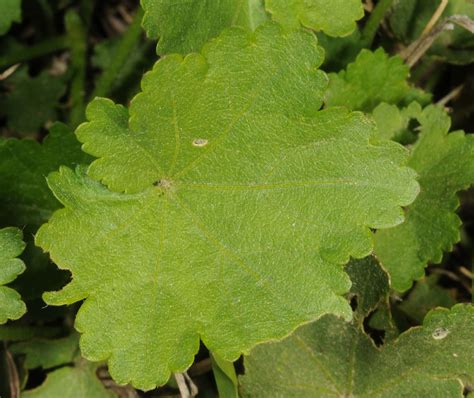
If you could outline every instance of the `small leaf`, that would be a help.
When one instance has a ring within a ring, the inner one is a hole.
[[[466,135],[460,131],[449,133],[450,125],[450,118],[440,107],[428,106],[419,117],[421,128],[418,140],[411,150],[409,165],[418,172],[421,192],[417,199],[406,211],[406,219],[404,223],[392,229],[376,232],[375,237],[375,253],[384,268],[389,272],[393,289],[403,292],[409,289],[413,282],[424,275],[424,269],[429,262],[438,263],[442,260],[443,252],[452,250],[453,245],[459,241],[461,221],[455,212],[459,205],[456,193],[467,188],[474,183],[474,136]]]
[[[352,284],[349,296],[357,298],[356,316],[362,321],[383,302],[388,302],[389,286],[388,274],[382,269],[374,257],[370,256],[360,260],[351,260],[345,269],[349,276]]]
[[[440,309],[430,312],[425,319],[423,327],[410,329],[394,341],[386,344],[380,350],[375,347],[369,337],[356,327],[333,316],[327,316],[312,324],[302,327],[293,335],[282,342],[263,345],[255,348],[245,360],[246,374],[241,378],[243,397],[352,397],[356,398],[373,397],[385,398],[392,397],[462,397],[463,388],[459,380],[461,376],[474,374],[474,349],[472,343],[474,332],[474,307],[470,305],[456,305],[452,310]]]
[[[30,77],[26,68],[22,68],[4,82],[9,89],[9,93],[0,97],[0,113],[7,118],[7,124],[9,128],[17,132],[32,133],[36,132],[48,122],[56,120],[57,116],[57,109],[59,100],[65,92],[66,88],[65,82],[62,77],[51,76],[47,71],[43,72],[36,77]]]
[[[414,288],[404,300],[398,305],[398,309],[408,316],[411,320],[419,324],[420,324],[427,313],[437,307],[451,308],[456,302],[448,290],[442,287],[438,283],[439,279],[439,275],[433,274],[417,282]]]
[[[306,27],[317,31],[321,30],[331,36],[348,36],[356,29],[356,21],[360,19],[364,16],[364,12],[362,4],[360,0],[333,0],[329,1],[325,0],[266,0],[265,4],[267,10],[271,13],[274,20],[280,23],[284,26],[294,29],[298,28],[301,24]]]
[[[407,81],[409,74],[409,68],[399,56],[389,57],[381,47],[374,52],[365,49],[360,52],[354,63],[348,65],[347,69],[336,74],[331,72],[329,87],[325,99],[326,106],[345,106],[353,110],[372,111],[379,103],[384,102],[391,104],[408,104],[415,100],[423,104],[430,100],[430,95],[418,89],[411,87]]]
[[[20,396],[23,398],[54,398],[58,397],[65,398],[112,398],[117,396],[111,390],[107,390],[96,376],[97,365],[88,362],[84,360],[78,360],[74,366],[65,366],[53,371],[48,374],[43,384],[35,389],[23,391]]]
[[[52,340],[40,339],[14,344],[9,347],[10,351],[15,354],[22,354],[26,356],[25,365],[26,369],[34,369],[40,367],[44,369],[48,369],[63,365],[72,363],[77,356],[79,351],[78,343],[79,341],[79,337],[76,333],[64,338]]]
[[[0,35],[4,34],[10,29],[12,22],[21,22],[21,0],[1,0],[1,4],[0,6],[1,10],[0,17]]]
[[[22,234],[17,228],[5,228],[0,230],[0,324],[6,323],[8,319],[19,319],[26,311],[26,306],[21,300],[20,295],[14,290],[3,285],[10,283],[20,274],[26,269],[22,260],[15,258],[21,254],[25,246],[22,240]]]
[[[218,36],[226,27],[239,26],[250,30],[254,30],[267,19],[263,5],[263,0],[177,0],[142,0],[142,4],[145,14],[143,21],[143,25],[149,37],[159,40],[157,51],[160,54],[175,53],[175,52],[184,54],[201,49],[204,43]]]
[[[349,279],[342,269],[350,256],[361,258],[372,252],[372,228],[387,228],[403,221],[401,207],[412,202],[419,191],[412,170],[405,167],[406,151],[396,143],[377,140],[374,125],[361,114],[338,108],[319,111],[327,77],[318,69],[323,57],[313,34],[303,31],[284,33],[273,23],[250,33],[233,28],[206,46],[202,54],[163,57],[143,79],[141,92],[127,109],[100,98],[88,105],[88,120],[76,131],[85,151],[99,158],[86,171],[63,168],[48,178],[51,189],[64,205],[38,233],[36,241],[60,267],[72,270],[72,282],[62,291],[45,295],[46,302],[55,305],[69,304],[85,299],[76,319],[76,328],[83,334],[81,348],[86,358],[99,361],[108,359],[111,374],[118,383],[130,382],[144,390],[166,382],[171,372],[181,372],[191,364],[201,338],[210,351],[231,362],[258,343],[285,336],[301,324],[331,312],[349,318],[352,312],[342,295],[349,290]]]
[[[212,366],[213,372],[217,387],[219,397],[232,398],[238,398],[238,381],[236,373],[233,362],[226,361],[211,353]]]
[[[48,219],[54,210],[58,208],[59,204],[48,188],[45,177],[50,173],[57,170],[60,165],[67,165],[72,168],[81,163],[87,163],[92,159],[81,151],[80,144],[71,130],[65,124],[57,123],[51,127],[50,132],[41,145],[34,140],[0,139],[0,190],[2,194],[0,198],[0,224],[22,227],[29,225],[33,231]]]

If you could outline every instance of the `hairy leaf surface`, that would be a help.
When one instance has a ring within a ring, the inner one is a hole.
[[[408,290],[412,285],[413,281],[422,277],[424,273],[424,268],[429,262],[438,263],[442,260],[443,251],[451,251],[453,245],[459,241],[461,221],[455,212],[459,205],[456,193],[467,188],[474,183],[474,136],[466,135],[460,131],[449,133],[450,125],[450,118],[440,107],[428,106],[419,117],[421,129],[418,141],[411,150],[409,165],[418,172],[421,191],[417,199],[406,211],[406,219],[404,223],[392,229],[376,232],[375,237],[375,254],[391,277],[392,287],[399,291]]]
[[[352,312],[342,295],[349,290],[349,280],[342,267],[351,256],[361,258],[372,252],[372,228],[390,227],[403,221],[401,206],[411,203],[419,190],[412,170],[404,166],[406,151],[396,143],[378,140],[373,124],[360,113],[351,113],[341,108],[319,111],[327,79],[319,69],[323,54],[311,32],[282,33],[277,25],[269,24],[252,33],[233,28],[204,48],[203,54],[164,57],[143,80],[143,92],[134,99],[129,110],[102,98],[91,103],[87,112],[89,121],[76,131],[85,151],[97,157],[88,170],[63,168],[49,177],[50,188],[64,205],[38,233],[37,242],[60,267],[70,269],[74,279],[63,291],[46,295],[49,304],[67,304],[86,299],[76,318],[83,354],[91,360],[108,360],[112,375],[120,384],[130,381],[144,390],[166,382],[170,373],[189,367],[202,339],[207,347],[225,360],[234,360],[259,342],[283,337],[301,324],[331,312],[349,318]]]
[[[24,245],[21,232],[15,228],[5,228],[0,230],[0,325],[11,319],[17,319],[21,317],[26,310],[26,306],[21,300],[20,295],[14,290],[8,287],[4,286],[12,281],[20,274],[24,271],[25,267],[23,262],[15,257],[20,255],[24,249]]]
[[[274,20],[289,28],[298,28],[301,24],[306,27],[318,31],[322,30],[327,34],[331,36],[348,36],[356,29],[356,21],[360,19],[364,16],[364,12],[362,4],[360,0],[333,0],[329,1],[325,0],[265,0],[266,9],[271,13]]]
[[[145,11],[143,26],[151,38],[159,39],[157,50],[159,54],[176,53],[186,54],[191,52],[200,50],[207,41],[218,36],[226,27],[237,26],[253,30],[267,19],[262,0],[142,0],[142,5]]]
[[[361,51],[354,62],[348,65],[347,69],[337,73],[331,73],[329,87],[325,99],[326,106],[345,106],[353,110],[371,111],[382,102],[393,104],[407,104],[415,100],[424,103],[430,99],[430,95],[410,86],[407,80],[409,76],[409,68],[399,56],[389,57],[381,47],[374,52],[365,49]]]
[[[376,348],[370,338],[356,327],[333,316],[327,316],[312,324],[304,326],[284,342],[268,344],[257,347],[245,361],[246,375],[241,379],[244,397],[318,397],[322,398],[361,397],[397,398],[402,397],[463,397],[463,389],[459,377],[474,374],[474,349],[472,343],[474,332],[474,307],[470,305],[456,305],[452,310],[440,309],[430,312],[425,319],[423,327],[410,329],[393,342],[388,343],[380,349]]]

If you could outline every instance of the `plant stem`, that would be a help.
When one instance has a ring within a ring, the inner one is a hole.
[[[92,94],[91,98],[106,96],[110,93],[115,80],[118,74],[128,58],[130,53],[136,45],[142,34],[141,21],[143,17],[143,11],[141,7],[139,7],[132,23],[124,34],[115,52],[111,65],[107,68],[105,70],[100,77]]]
[[[364,27],[362,34],[362,41],[365,47],[369,48],[372,44],[376,33],[387,12],[393,4],[394,0],[380,0],[375,7],[369,18],[369,19]]]
[[[59,36],[44,41],[28,47],[22,48],[0,58],[0,69],[3,69],[15,64],[25,62],[35,58],[39,57],[68,48],[70,45],[69,36]]]

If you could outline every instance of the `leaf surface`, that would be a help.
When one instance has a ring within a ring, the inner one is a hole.
[[[407,396],[418,397],[463,397],[463,389],[459,377],[474,374],[474,350],[471,341],[474,334],[474,306],[460,304],[450,310],[440,309],[430,312],[425,319],[423,327],[413,328],[403,334],[396,340],[386,344],[380,349],[376,348],[370,338],[355,326],[333,316],[327,316],[316,322],[302,327],[293,335],[282,342],[263,345],[255,348],[245,360],[246,374],[241,378],[243,397],[319,397],[323,398],[364,397],[394,398]]]
[[[232,361],[261,341],[283,337],[301,324],[331,312],[349,318],[352,312],[342,295],[349,290],[349,280],[342,267],[351,256],[361,258],[372,252],[372,228],[390,227],[404,220],[400,207],[413,201],[419,189],[411,169],[404,167],[406,151],[396,143],[377,140],[374,125],[360,113],[351,113],[341,108],[319,111],[327,77],[317,69],[323,58],[314,36],[307,32],[282,33],[277,25],[269,24],[252,33],[233,28],[205,47],[203,53],[186,57],[168,56],[158,62],[142,83],[143,92],[134,99],[129,110],[102,98],[91,103],[87,112],[89,121],[76,131],[84,150],[98,158],[87,170],[63,168],[48,178],[51,189],[64,206],[39,231],[36,243],[49,253],[56,264],[71,271],[74,279],[63,291],[45,295],[47,303],[61,305],[87,299],[77,315],[76,328],[83,334],[80,344],[85,357],[92,360],[108,360],[113,379],[147,389],[166,382],[171,372],[181,371],[189,367],[202,339],[208,348],[225,360]]]
[[[238,26],[253,30],[267,19],[262,0],[142,0],[142,4],[145,14],[143,21],[143,25],[149,37],[159,40],[157,51],[159,54],[178,53],[186,54],[190,52],[200,50],[207,41],[218,36],[224,28]]]
[[[406,219],[404,223],[388,230],[378,231],[375,235],[375,254],[391,277],[392,287],[399,291],[407,291],[412,285],[413,281],[422,277],[428,262],[437,263],[441,262],[444,251],[451,251],[453,245],[459,241],[461,221],[455,212],[459,205],[456,193],[467,188],[474,183],[474,137],[459,131],[450,133],[450,118],[440,107],[428,106],[419,117],[421,129],[418,141],[411,150],[409,164],[419,175],[421,191],[417,199],[406,211]]]
[[[25,270],[25,266],[22,260],[15,258],[21,254],[24,249],[24,245],[21,232],[15,228],[5,228],[0,230],[0,324],[6,323],[8,319],[19,319],[26,312],[26,306],[21,300],[20,295],[14,290],[8,287],[4,286],[12,281]]]
[[[416,99],[422,104],[430,99],[430,95],[410,86],[407,80],[409,76],[409,68],[399,56],[389,57],[381,47],[374,52],[364,49],[360,52],[355,61],[348,65],[347,69],[337,73],[331,73],[329,87],[325,99],[326,106],[345,106],[353,110],[371,111],[382,102],[393,104],[408,104]]]
[[[27,369],[34,369],[40,367],[44,369],[48,369],[67,364],[68,365],[74,361],[79,351],[78,342],[79,344],[79,337],[77,334],[73,334],[67,337],[58,339],[36,339],[24,342],[14,344],[9,347],[10,351],[15,354],[22,354],[26,356],[24,364]]]
[[[272,18],[284,26],[295,29],[302,25],[308,28],[318,31],[322,30],[327,34],[331,36],[348,36],[356,29],[356,21],[360,19],[364,16],[364,12],[362,4],[360,0],[333,0],[329,1],[323,0],[266,0],[265,5],[267,10],[272,14]]]
[[[51,75],[45,71],[35,77],[30,77],[26,68],[22,68],[6,80],[4,83],[8,91],[5,95],[0,96],[0,113],[7,118],[7,124],[9,128],[17,132],[30,133],[35,133],[47,123],[56,120],[58,104],[59,100],[66,91],[66,87],[65,80],[61,77]]]
[[[12,22],[21,22],[21,0],[1,0],[0,27],[0,35],[4,34],[10,29]]]
[[[117,397],[111,390],[107,390],[96,376],[97,365],[88,362],[84,360],[80,360],[73,366],[65,366],[53,371],[48,374],[44,383],[35,389],[23,391],[20,396],[23,398],[109,398]]]

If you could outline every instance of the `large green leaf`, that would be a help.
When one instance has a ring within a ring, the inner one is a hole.
[[[384,398],[415,397],[463,398],[463,389],[459,379],[462,375],[474,375],[474,347],[471,340],[474,335],[474,307],[470,305],[459,305],[450,310],[440,309],[430,312],[425,319],[423,327],[414,328],[406,332],[393,342],[388,343],[380,349],[376,348],[370,338],[356,327],[333,316],[327,316],[312,324],[303,327],[283,342],[258,346],[245,361],[246,374],[242,379],[244,397],[315,397],[322,398],[359,397]]]
[[[289,28],[298,28],[300,24],[313,30],[322,31],[331,36],[346,36],[351,34],[356,28],[356,21],[360,19],[364,16],[364,12],[361,0],[333,0],[329,1],[325,0],[265,0],[266,9],[271,13],[274,20]]]
[[[319,111],[327,78],[318,68],[322,61],[322,51],[310,32],[282,33],[277,25],[269,24],[252,33],[233,28],[204,48],[204,52],[186,57],[170,56],[163,58],[143,80],[143,92],[134,99],[129,110],[102,98],[91,103],[87,112],[89,122],[79,127],[77,134],[87,152],[99,158],[87,170],[63,168],[49,177],[50,188],[64,205],[38,233],[37,242],[59,266],[73,272],[72,282],[62,291],[44,296],[53,305],[69,304],[86,299],[77,316],[76,328],[83,333],[81,347],[85,356],[92,360],[109,360],[111,374],[120,384],[130,381],[144,390],[166,382],[170,373],[189,367],[202,339],[209,349],[230,362],[259,342],[282,337],[301,324],[331,312],[349,318],[352,312],[342,295],[349,290],[349,280],[342,267],[351,256],[361,258],[372,252],[372,228],[390,227],[403,221],[401,206],[411,204],[419,190],[412,170],[404,166],[406,151],[396,143],[378,140],[373,124],[360,113],[351,113],[341,108]]]
[[[204,43],[220,34],[223,29],[232,26],[239,26],[253,30],[267,19],[263,6],[263,0],[142,0],[142,5],[145,11],[143,26],[151,38],[160,39],[157,50],[160,55],[175,52],[184,54],[194,51],[200,50]]]
[[[20,255],[24,248],[21,232],[15,228],[5,228],[0,230],[0,325],[11,319],[17,319],[21,317],[26,310],[26,306],[21,300],[20,295],[14,290],[3,285],[10,283],[20,274],[24,271],[25,267],[22,260],[15,258]]]
[[[409,76],[409,68],[399,56],[389,57],[381,47],[374,52],[363,49],[354,62],[348,65],[347,69],[337,73],[331,73],[329,86],[325,100],[326,106],[345,106],[353,110],[371,111],[382,102],[393,104],[407,104],[415,100],[424,103],[431,98],[428,94],[410,86],[407,80]]]
[[[376,232],[375,237],[375,251],[378,258],[391,277],[392,287],[400,292],[410,288],[414,280],[421,278],[428,262],[439,263],[442,259],[443,252],[451,250],[453,245],[459,241],[461,221],[455,212],[459,205],[456,193],[474,183],[474,137],[459,131],[448,134],[450,127],[450,118],[440,107],[428,106],[418,118],[421,128],[419,139],[411,150],[409,165],[418,172],[421,192],[417,199],[406,211],[406,219],[404,223],[394,228]]]
[[[12,23],[21,21],[21,0],[0,0],[0,7],[1,11],[0,16],[0,35],[5,34],[9,30]]]

